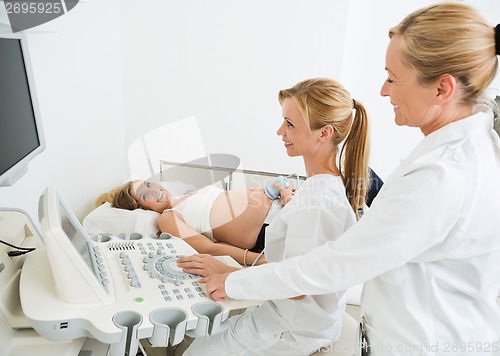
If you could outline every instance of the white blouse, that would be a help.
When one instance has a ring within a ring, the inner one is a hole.
[[[297,256],[303,255],[313,248],[334,240],[355,223],[355,215],[347,199],[344,186],[340,177],[336,177],[328,174],[320,174],[308,178],[300,187],[291,201],[276,216],[266,230],[265,254],[267,262],[277,262]],[[303,300],[277,299],[268,302],[271,311],[263,316],[266,320],[266,329],[277,331],[289,331],[302,351],[307,354],[332,343],[340,333],[342,322],[342,316],[346,305],[345,291],[340,290],[318,295],[308,295]]]

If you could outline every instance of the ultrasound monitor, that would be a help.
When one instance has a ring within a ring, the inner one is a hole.
[[[114,292],[107,277],[107,270],[99,248],[93,245],[89,237],[72,211],[54,187],[47,187],[39,199],[39,218],[44,239],[57,293],[60,299],[68,303],[84,304],[95,303],[106,305],[115,301]]]
[[[5,27],[0,25],[0,153],[0,186],[8,186],[13,184],[26,173],[29,161],[45,149],[45,145],[32,72],[26,40],[22,34],[14,34],[6,32]]]

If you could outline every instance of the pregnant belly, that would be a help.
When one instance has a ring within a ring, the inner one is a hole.
[[[210,216],[210,221],[214,237],[216,240],[230,243],[243,248],[251,248],[255,245],[255,241],[259,232],[270,209],[272,202],[260,188],[259,190],[233,190],[219,196],[213,205]]]

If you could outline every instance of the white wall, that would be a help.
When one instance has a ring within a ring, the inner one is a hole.
[[[197,119],[203,142],[208,153],[229,153],[240,157],[243,168],[265,170],[276,172],[304,172],[302,159],[291,159],[286,155],[281,139],[275,133],[282,121],[281,108],[277,100],[278,91],[304,79],[317,76],[340,77],[345,36],[348,2],[325,0],[304,1],[300,0],[246,1],[222,0],[213,1],[197,0],[181,1],[141,0],[141,11],[137,11],[137,1],[122,0],[120,4],[122,12],[122,49],[124,76],[124,112],[126,139],[128,143],[144,133],[163,124],[194,115]],[[188,132],[180,141],[191,138]]]
[[[111,186],[120,183],[125,175],[125,147],[121,95],[121,74],[119,42],[118,0],[109,1],[88,0],[61,17],[41,26],[25,31],[29,46],[47,147],[45,151],[31,162],[27,173],[13,187],[0,187],[0,207],[20,208],[28,212],[34,221],[38,221],[37,209],[38,197],[46,186],[55,185],[80,219],[89,212],[97,195]],[[4,5],[0,3],[0,22],[8,23]]]

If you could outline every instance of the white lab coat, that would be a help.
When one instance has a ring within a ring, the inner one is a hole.
[[[189,349],[187,355],[196,355],[196,351],[208,355],[228,354],[235,355],[302,355],[309,354],[324,346],[329,345],[339,337],[342,323],[342,316],[345,309],[345,291],[338,291],[314,296],[310,295],[299,301],[284,299],[267,302],[260,308],[248,309],[243,316],[234,317],[229,330],[220,335],[215,335],[211,337],[197,338]],[[311,176],[300,186],[294,197],[276,216],[266,230],[266,244],[265,254],[267,261],[279,261],[304,254],[314,247],[319,246],[338,237],[355,223],[355,216],[345,194],[345,190],[341,178],[326,174]],[[256,288],[273,288],[257,285]]]
[[[230,274],[226,282],[226,294],[232,298],[249,299],[283,298],[299,294],[318,294],[344,289],[366,281],[362,297],[362,311],[367,321],[370,346],[373,355],[389,354],[400,355],[494,354],[498,345],[492,345],[500,336],[500,311],[495,301],[500,289],[500,139],[493,130],[491,113],[480,113],[450,124],[425,137],[387,180],[367,213],[339,239],[317,248],[304,256]]]

